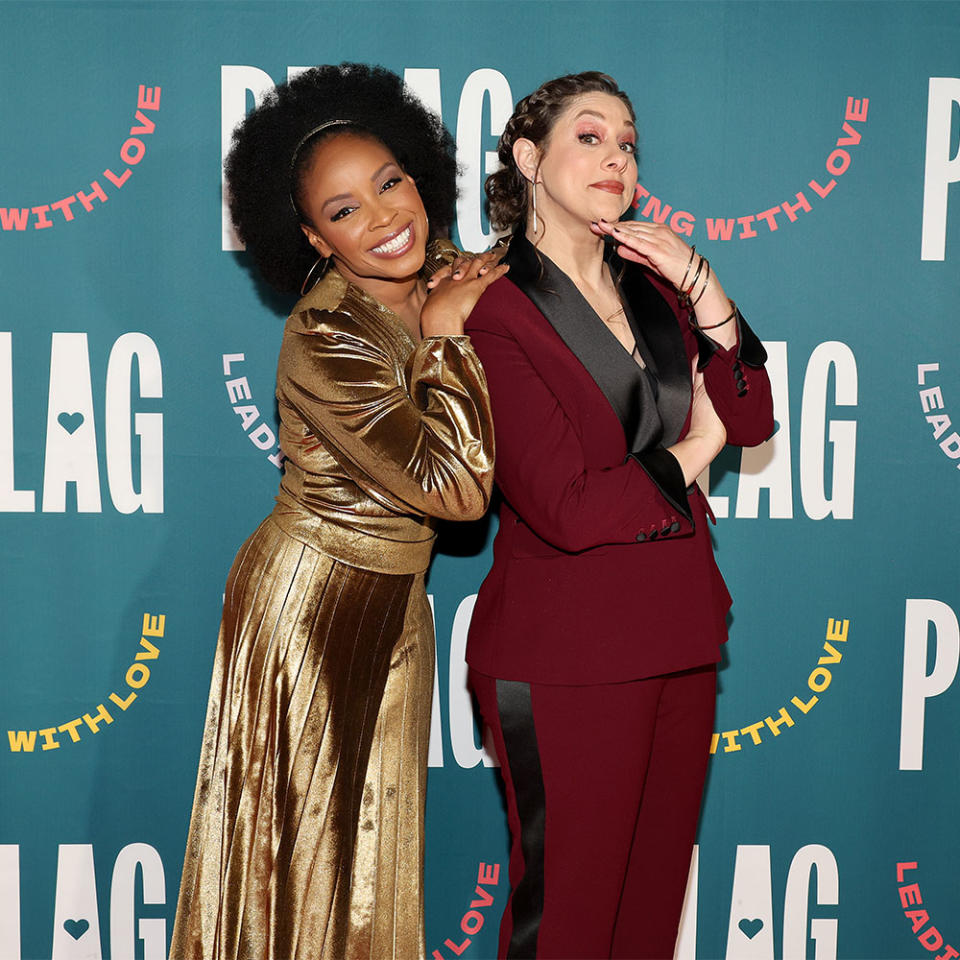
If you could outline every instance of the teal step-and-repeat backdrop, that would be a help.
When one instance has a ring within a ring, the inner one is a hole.
[[[0,959],[164,958],[172,923],[225,577],[235,549],[270,509],[279,474],[272,384],[285,304],[258,286],[221,213],[221,155],[231,129],[269,85],[315,62],[374,61],[399,71],[455,132],[462,166],[457,238],[471,250],[489,244],[480,185],[513,102],[549,76],[603,68],[633,96],[642,136],[637,211],[697,241],[768,346],[779,430],[761,449],[724,452],[709,474],[719,561],[735,598],[709,780],[678,958],[957,958],[960,948],[958,788],[960,784],[960,582],[957,557],[960,505],[960,8],[957,3],[225,2],[0,4]],[[438,660],[428,805],[428,956],[491,958],[506,891],[506,826],[494,768],[472,719],[462,655],[474,595],[488,565],[495,520],[446,530],[428,582],[436,613]]]

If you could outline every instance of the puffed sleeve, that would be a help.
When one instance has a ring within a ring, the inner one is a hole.
[[[427,337],[417,346],[403,371],[385,346],[333,312],[312,310],[310,326],[286,336],[278,373],[278,394],[281,403],[289,403],[359,485],[378,501],[407,512],[455,520],[477,519],[487,510],[493,479],[494,446],[492,421],[484,373],[468,337]]]

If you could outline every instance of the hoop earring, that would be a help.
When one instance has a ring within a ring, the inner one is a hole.
[[[537,202],[536,199],[536,181],[535,178],[532,182],[532,201],[533,225],[534,235],[538,232]]]
[[[317,285],[325,275],[330,265],[331,258],[318,257],[309,270],[301,286],[300,295],[304,296]],[[319,272],[315,277],[313,276],[317,266],[323,264]]]

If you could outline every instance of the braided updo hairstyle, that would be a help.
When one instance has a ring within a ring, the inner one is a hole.
[[[513,145],[518,138],[528,139],[542,150],[546,147],[555,122],[569,104],[570,100],[583,94],[600,92],[614,95],[623,102],[634,121],[635,114],[630,100],[609,75],[596,71],[561,76],[546,82],[531,94],[519,101],[499,140],[498,152],[501,168],[486,178],[485,185],[490,223],[499,230],[512,230],[525,223],[530,195],[530,184],[517,167],[513,154]]]
[[[456,191],[455,142],[438,117],[429,110],[405,87],[400,77],[382,67],[353,63],[315,67],[278,86],[234,130],[232,148],[225,164],[231,216],[238,234],[264,278],[281,293],[296,293],[317,256],[299,226],[309,222],[301,207],[304,178],[316,149],[328,138],[344,132],[376,139],[392,152],[405,172],[413,178],[429,218],[431,237],[446,235],[453,220]],[[313,134],[317,127],[332,121],[349,122],[333,124]]]

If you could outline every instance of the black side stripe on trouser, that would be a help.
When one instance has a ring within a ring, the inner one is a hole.
[[[521,827],[521,848],[524,860],[524,874],[512,893],[511,910],[513,923],[511,938],[507,953],[508,960],[536,957],[538,936],[544,903],[544,849],[545,795],[533,716],[530,683],[497,679],[496,684],[498,710]]]

